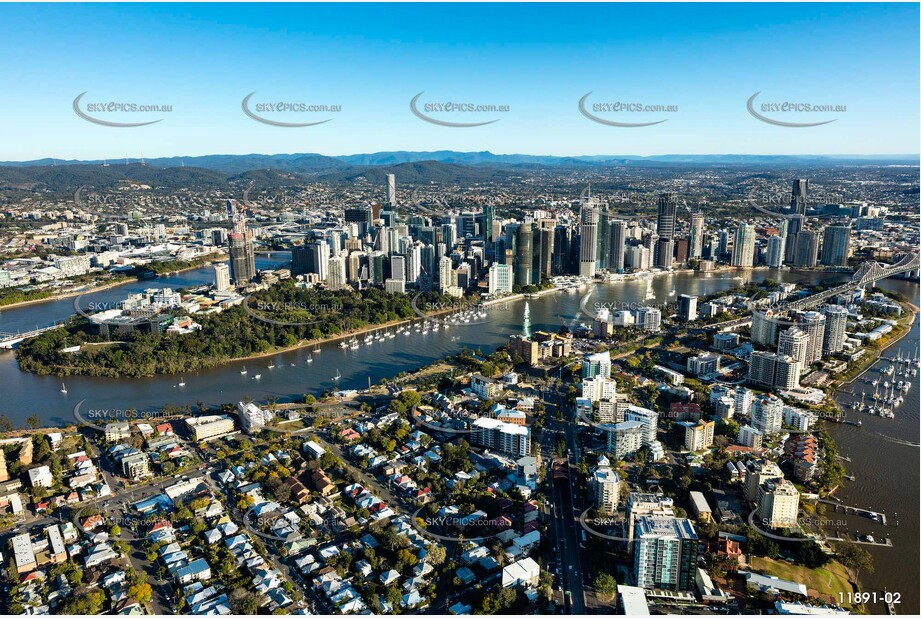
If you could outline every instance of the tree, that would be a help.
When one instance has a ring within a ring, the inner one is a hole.
[[[230,593],[229,598],[231,608],[234,614],[251,615],[257,615],[259,606],[259,600],[256,594],[248,591],[242,588],[236,588]]]
[[[594,588],[603,596],[607,597],[609,600],[614,598],[617,588],[617,584],[615,578],[609,573],[602,572],[597,574],[594,580]]]
[[[873,573],[875,569],[872,555],[868,551],[854,543],[850,542],[843,542],[836,545],[836,556],[839,562],[856,573],[863,570],[869,573]]]
[[[434,545],[429,548],[427,560],[432,566],[437,566],[443,563],[446,557],[446,548],[442,545]]]
[[[37,414],[33,414],[27,418],[27,426],[31,429],[35,429],[41,426],[42,420]]]
[[[146,603],[150,602],[152,595],[152,589],[149,583],[142,582],[130,586],[128,590],[128,596],[139,603]]]

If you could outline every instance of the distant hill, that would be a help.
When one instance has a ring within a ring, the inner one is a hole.
[[[378,167],[430,161],[455,165],[508,167],[527,166],[552,166],[556,167],[628,165],[632,166],[655,165],[818,165],[919,164],[919,155],[761,155],[715,154],[711,155],[679,154],[645,156],[633,155],[593,155],[565,156],[510,154],[495,154],[488,151],[466,152],[444,150],[419,152],[409,151],[395,151],[348,155],[334,157],[311,153],[277,154],[215,155],[145,159],[147,166],[166,168],[187,166],[218,171],[228,174],[239,174],[249,171],[269,169],[299,174],[317,174],[337,170],[344,171],[354,167]],[[29,167],[85,165],[101,165],[103,160],[83,161],[47,159],[0,162],[0,167]],[[125,165],[121,160],[109,160],[110,169]]]
[[[387,174],[395,174],[401,184],[423,184],[431,182],[442,184],[466,184],[504,179],[509,175],[507,171],[492,167],[482,167],[445,163],[430,160],[422,161],[402,163],[388,166],[354,166],[341,170],[322,173],[317,176],[318,180],[338,182],[351,182],[362,177],[373,183],[380,184],[385,182]]]
[[[80,164],[67,165],[14,167],[0,166],[0,189],[16,189],[57,194],[62,192],[72,193],[82,186],[104,189],[110,189],[132,182],[147,185],[157,189],[209,188],[220,189],[227,187],[228,183],[225,175],[212,170],[189,167],[162,168],[134,163],[129,165],[112,165],[108,166]]]
[[[762,173],[774,168],[900,165],[918,166],[918,155],[869,156],[783,155],[698,155],[618,156],[596,155],[569,157],[512,154],[498,155],[486,151],[476,152],[441,151],[421,152],[395,151],[332,157],[309,153],[266,155],[259,154],[156,158],[127,164],[117,161],[67,161],[47,159],[17,162],[0,162],[0,189],[7,197],[38,193],[61,196],[82,186],[105,190],[130,181],[148,185],[156,189],[227,190],[251,183],[260,189],[303,184],[312,181],[347,183],[363,178],[375,184],[384,183],[386,174],[394,173],[402,184],[472,184],[502,180],[525,170],[546,170],[601,169],[614,167],[665,168],[716,166],[750,168],[752,173]]]

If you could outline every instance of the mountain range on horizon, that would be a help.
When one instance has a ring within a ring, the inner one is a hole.
[[[1,167],[30,167],[76,165],[122,165],[143,161],[146,165],[160,168],[191,167],[216,171],[226,174],[238,174],[259,170],[272,170],[283,172],[316,174],[324,172],[343,172],[351,168],[354,173],[360,169],[429,162],[463,166],[592,168],[614,166],[731,165],[771,166],[776,165],[854,165],[919,164],[919,155],[769,155],[715,154],[711,155],[675,154],[642,156],[638,155],[590,155],[568,156],[513,154],[495,154],[489,151],[469,152],[444,150],[440,151],[392,151],[336,156],[328,156],[315,153],[267,154],[217,154],[197,156],[179,156],[144,159],[135,158],[100,160],[65,160],[50,158],[26,161],[0,161]]]

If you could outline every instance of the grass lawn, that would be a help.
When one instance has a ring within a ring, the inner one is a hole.
[[[814,590],[820,594],[829,596],[837,604],[850,607],[840,603],[839,593],[853,592],[846,568],[836,561],[832,561],[820,568],[813,569],[779,560],[762,557],[751,557],[750,562],[753,571],[804,584],[810,591]]]

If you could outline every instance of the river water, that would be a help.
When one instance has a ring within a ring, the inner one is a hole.
[[[50,426],[74,422],[74,408],[80,401],[82,414],[91,409],[156,411],[166,404],[197,406],[198,401],[213,406],[248,397],[259,402],[273,397],[280,401],[293,400],[328,389],[361,389],[371,383],[425,365],[465,347],[487,352],[506,342],[509,335],[588,322],[579,305],[585,289],[514,302],[489,311],[486,324],[410,334],[365,345],[361,336],[359,350],[340,349],[337,343],[322,345],[318,355],[305,348],[269,357],[234,362],[225,366],[182,376],[161,376],[129,380],[76,376],[66,378],[67,394],[61,393],[61,378],[37,376],[19,371],[13,352],[0,350],[0,412],[20,426],[34,413]],[[853,459],[845,465],[858,481],[846,484],[838,494],[845,504],[887,512],[892,524],[885,529],[865,519],[849,523],[848,529],[893,538],[893,548],[873,548],[877,572],[862,577],[867,590],[898,591],[903,595],[899,613],[918,613],[918,578],[919,448],[905,443],[919,443],[919,378],[912,378],[913,386],[892,421],[860,414],[861,429],[839,424],[829,426],[843,454]],[[809,284],[820,280],[827,285],[844,280],[848,275],[759,270],[740,273],[680,274],[596,286],[588,306],[601,305],[674,303],[678,294],[704,295],[737,287],[744,281],[769,279]],[[74,313],[74,299],[65,299],[0,312],[0,332],[24,331],[65,319]],[[83,297],[79,306],[122,300],[127,294],[150,287],[186,288],[212,282],[212,269],[203,268],[149,281],[136,282]],[[919,334],[917,321],[911,333],[886,355],[918,351]],[[917,300],[919,285],[903,281],[886,281],[884,285]],[[284,254],[257,258],[257,268],[275,267],[290,258]],[[851,388],[864,388],[859,380]],[[180,377],[186,385],[179,388]]]
[[[875,388],[868,382],[875,379],[892,381],[892,377],[882,377],[878,369],[890,365],[888,361],[880,359],[863,376],[843,388],[853,393],[840,393],[838,400],[845,408],[848,420],[861,420],[862,428],[828,423],[829,431],[838,445],[840,454],[851,458],[851,462],[843,462],[849,473],[856,477],[855,482],[848,481],[836,494],[843,504],[885,513],[887,517],[887,526],[881,525],[861,516],[842,516],[841,512],[827,515],[829,519],[843,519],[848,523],[839,530],[892,539],[893,547],[865,547],[874,556],[875,570],[873,574],[862,573],[860,577],[864,590],[881,594],[885,591],[901,593],[901,604],[895,609],[898,614],[915,615],[919,613],[919,515],[921,508],[919,489],[919,441],[919,412],[921,405],[919,377],[894,376],[896,380],[910,380],[912,384],[909,391],[903,394],[904,403],[894,410],[896,418],[888,419],[851,410],[847,405],[860,399],[860,393],[865,391],[867,404]],[[917,357],[921,343],[921,322],[916,318],[910,333],[884,352],[883,357]],[[918,305],[918,284],[900,280],[887,280],[878,285],[903,295]],[[869,611],[880,614],[886,613],[883,604],[871,605]]]

